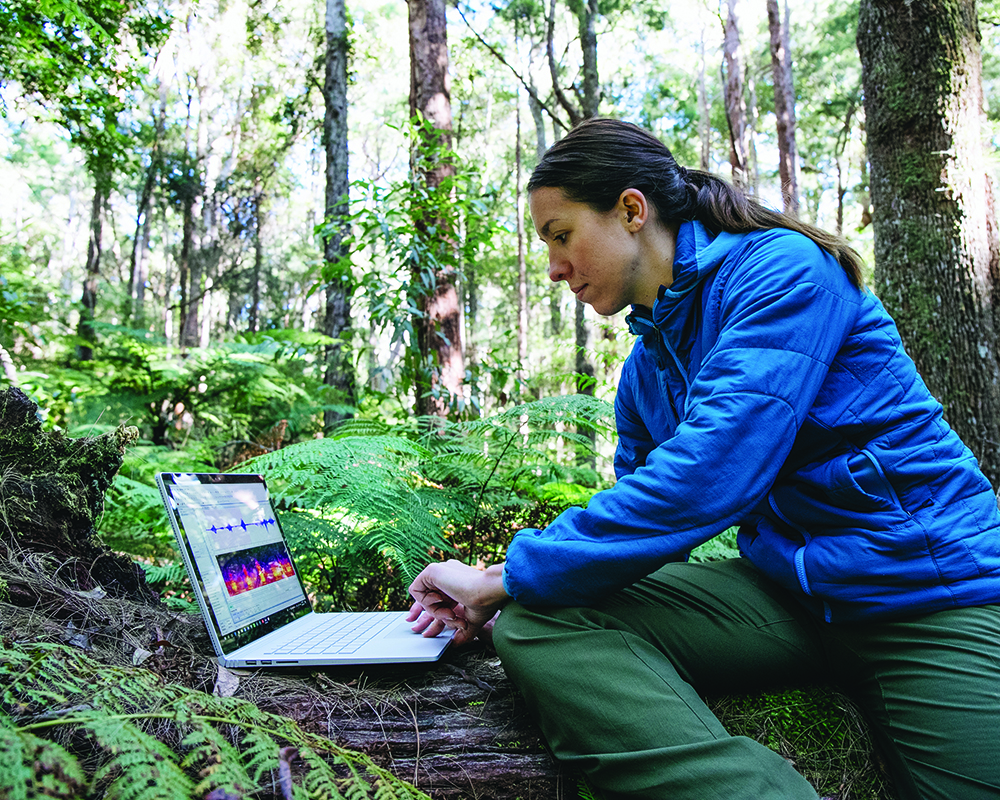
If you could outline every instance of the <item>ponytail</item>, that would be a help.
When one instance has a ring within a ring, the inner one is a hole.
[[[863,287],[863,261],[860,255],[841,237],[799,220],[792,216],[769,209],[722,179],[708,172],[689,170],[684,170],[688,188],[692,195],[697,219],[715,234],[722,231],[737,233],[784,228],[803,234],[835,258],[856,287]]]

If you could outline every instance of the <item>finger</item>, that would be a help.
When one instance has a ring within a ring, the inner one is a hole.
[[[406,620],[410,622],[417,620],[420,615],[424,613],[424,607],[418,603],[414,603],[411,607],[407,615]]]
[[[411,626],[411,630],[418,633],[423,631],[436,621],[433,615],[427,613],[423,613],[415,620],[409,620],[415,623]],[[444,625],[443,621],[441,624]]]
[[[456,628],[453,640],[453,644],[460,645],[473,641],[479,633],[479,626],[465,624]]]
[[[432,590],[428,590],[420,592],[415,592],[411,591],[416,600],[416,605],[420,606],[426,611],[431,612],[440,608],[449,608],[454,605],[454,601],[437,591]]]
[[[426,626],[419,630],[414,625],[414,632],[421,633],[426,638],[432,638],[437,636],[446,629],[447,626],[442,621],[431,618]]]

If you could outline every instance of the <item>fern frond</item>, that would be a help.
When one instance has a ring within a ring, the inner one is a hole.
[[[0,796],[12,800],[26,800],[29,786],[33,783],[34,773],[31,767],[31,735],[18,731],[6,714],[0,711],[0,752],[4,753],[5,768],[0,769]]]
[[[367,800],[369,796],[370,786],[356,766],[347,760],[336,758],[333,763],[348,770],[349,778],[345,779],[335,768],[310,747],[299,747],[299,758],[303,761],[307,768],[303,781],[303,787],[310,797],[320,800],[356,800]]]
[[[159,565],[151,564],[142,564],[141,566],[149,583],[154,585],[167,584],[169,585],[182,583],[188,579],[188,574],[183,563],[178,561],[168,563]]]
[[[75,721],[93,736],[102,749],[113,756],[94,776],[95,783],[112,778],[104,796],[109,800],[189,800],[195,785],[175,761],[175,754],[167,745],[141,730],[131,721],[99,711],[88,711],[76,715]]]
[[[300,728],[294,721],[265,711],[245,700],[217,697],[173,684],[163,684],[156,675],[140,668],[114,668],[61,645],[37,644],[28,650],[0,645],[0,682],[20,668],[24,675],[0,711],[0,746],[7,762],[0,770],[0,796],[16,799],[37,796],[72,798],[93,794],[116,800],[196,800],[216,788],[242,796],[251,796],[271,783],[270,774],[280,766],[279,747],[292,746],[298,750],[309,769],[292,787],[296,797],[370,797],[372,781],[393,784],[399,797],[428,800],[427,796],[392,775],[363,754],[340,747],[335,742]],[[105,761],[93,767],[92,788],[86,771],[72,753],[38,735],[56,729],[75,729],[91,735]],[[62,705],[48,709],[44,715],[22,718],[38,710],[37,698],[60,697]],[[243,731],[238,743],[228,735],[233,731]],[[190,776],[198,770],[199,783]],[[112,691],[106,684],[120,684]],[[12,717],[6,709],[18,709]]]
[[[278,768],[279,744],[265,731],[258,728],[252,728],[247,730],[241,742],[244,768],[255,784],[259,784],[264,774]]]
[[[191,729],[181,742],[181,748],[190,748],[181,762],[182,768],[189,770],[196,769],[200,779],[194,791],[197,796],[202,797],[217,789],[221,789],[226,795],[242,796],[250,791],[257,783],[251,780],[243,763],[241,754],[237,747],[213,726],[202,720],[193,721]]]
[[[26,800],[30,797],[42,796],[70,800],[80,797],[84,792],[87,782],[87,777],[80,765],[61,745],[17,729],[10,718],[0,710],[0,753],[4,754],[4,763],[0,771],[0,796],[8,800]]]
[[[352,418],[340,422],[332,431],[327,434],[327,438],[342,438],[348,436],[368,436],[389,435],[392,427],[382,420]]]

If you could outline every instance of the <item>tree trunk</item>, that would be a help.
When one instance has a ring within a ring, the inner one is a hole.
[[[724,25],[725,100],[727,121],[730,133],[730,159],[733,183],[738,187],[747,188],[750,184],[749,161],[749,127],[747,123],[747,110],[744,94],[744,87],[740,48],[740,38],[736,10],[737,0],[727,0],[728,13]]]
[[[699,166],[702,171],[709,171],[711,165],[710,161],[711,149],[711,130],[710,111],[707,82],[707,52],[705,40],[705,30],[703,26],[701,33],[699,52],[699,71],[697,91],[699,114],[699,129],[700,151]]]
[[[522,176],[522,153],[521,130],[520,95],[519,93],[516,114],[515,171],[516,203],[517,220],[516,224],[517,240],[518,290],[518,316],[517,339],[518,361],[518,378],[522,381],[526,379],[527,346],[528,334],[528,284],[525,239],[525,201]]]
[[[767,0],[767,9],[770,34],[770,45],[774,90],[774,103],[777,122],[777,131],[779,154],[779,176],[781,181],[784,213],[798,217],[798,168],[795,135],[796,128],[794,102],[794,94],[787,15],[783,25],[777,0]]]
[[[148,259],[152,220],[152,199],[162,167],[160,144],[164,134],[166,110],[166,87],[161,81],[160,88],[160,105],[155,120],[155,133],[150,155],[150,165],[147,171],[140,196],[136,213],[136,227],[130,255],[129,294],[128,318],[134,327],[144,328],[146,324],[145,315],[145,285],[148,278]]]
[[[148,269],[146,262],[149,242],[149,219],[151,212],[151,200],[157,166],[154,162],[150,167],[145,178],[136,213],[136,226],[130,254],[130,265],[128,287],[128,301],[127,318],[134,327],[143,327],[145,323],[144,316],[145,285]]]
[[[204,249],[196,241],[196,210],[200,211],[204,223],[205,188],[203,176],[207,146],[207,90],[196,81],[194,89],[198,94],[198,117],[194,132],[195,141],[192,149],[191,136],[190,105],[194,99],[189,95],[189,112],[185,135],[185,155],[188,161],[183,190],[183,218],[181,320],[179,343],[181,348],[198,347],[201,341],[199,324],[204,272]]]
[[[998,245],[992,184],[986,172],[980,121],[983,110],[978,23],[973,0],[908,3],[903,14],[898,3],[881,0],[861,0],[857,43],[861,57],[875,231],[875,280],[877,292],[895,318],[903,341],[932,393],[944,403],[946,418],[975,454],[994,485],[1000,477],[1000,368],[998,364]]]
[[[465,369],[462,348],[460,307],[456,285],[457,273],[453,266],[455,259],[451,219],[425,219],[418,220],[418,226],[427,237],[427,242],[440,248],[430,287],[425,287],[421,275],[422,264],[414,264],[411,284],[416,290],[417,313],[414,324],[419,362],[415,370],[416,394],[415,412],[419,415],[446,416],[453,399],[461,396]],[[432,131],[422,127],[422,142],[417,149],[426,152],[450,149],[452,124],[446,24],[446,5],[444,0],[408,0],[411,78],[410,91],[410,113],[427,121]],[[417,168],[419,178],[433,194],[446,179],[454,176],[454,165],[446,158],[438,158],[434,164],[420,164]],[[421,162],[420,153],[416,153],[415,163]]]
[[[195,181],[192,167],[188,164],[187,173],[184,177],[182,204],[182,240],[179,261],[179,311],[178,340],[181,347],[188,346],[187,334],[192,329],[188,319],[190,308],[192,290],[191,271],[192,252],[194,247],[194,219]]]
[[[324,383],[333,389],[335,402],[353,406],[356,402],[355,379],[350,348],[351,328],[351,298],[354,287],[349,265],[341,264],[348,252],[343,240],[349,231],[348,214],[349,178],[347,96],[349,47],[344,0],[326,0],[326,66],[324,88],[324,137],[326,150],[324,259],[328,270],[332,270],[326,285],[323,332],[337,342],[325,352]],[[329,428],[349,415],[331,408],[324,411],[324,426]]]
[[[586,0],[580,7],[580,34],[583,63],[583,88],[581,100],[581,106],[584,118],[589,118],[597,116],[599,111],[600,91],[597,57],[597,46],[596,23],[598,12],[598,0]]]
[[[550,0],[546,31],[546,54],[554,94],[559,104],[566,112],[570,120],[570,127],[576,126],[582,119],[581,112],[564,92],[559,78],[557,61],[555,57],[554,38],[556,7],[556,0]]]
[[[96,336],[92,324],[95,318],[97,295],[97,288],[102,250],[103,212],[107,196],[107,181],[102,175],[96,175],[94,192],[91,210],[91,217],[87,253],[86,269],[81,300],[81,312],[78,328],[78,335],[86,344],[80,344],[77,349],[78,358],[82,361],[93,360],[93,349],[90,345],[96,342]]]
[[[250,290],[251,298],[247,328],[249,333],[257,333],[260,328],[260,290],[263,260],[263,226],[261,206],[263,192],[261,180],[258,176],[255,182],[254,193],[252,201],[254,253]]]

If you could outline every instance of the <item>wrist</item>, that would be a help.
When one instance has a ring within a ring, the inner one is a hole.
[[[505,588],[503,575],[504,567],[504,563],[500,563],[488,567],[484,572],[484,592],[483,605],[500,605],[504,604],[511,599]]]

